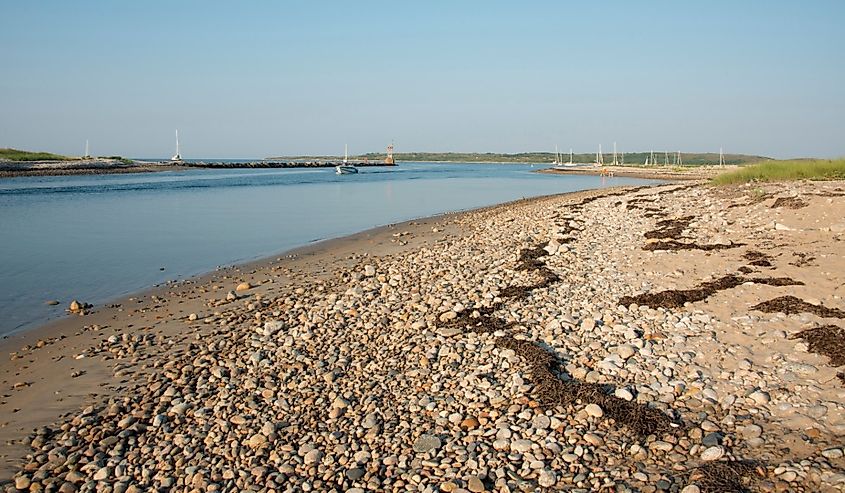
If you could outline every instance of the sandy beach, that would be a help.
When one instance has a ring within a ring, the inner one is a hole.
[[[2,340],[0,423],[3,478],[7,491],[475,491],[804,491],[845,491],[845,377],[840,376],[845,288],[845,182],[804,182],[713,188],[698,180],[652,187],[589,191],[522,201],[376,229],[162,287]]]
[[[714,177],[719,174],[734,171],[740,167],[733,165],[720,166],[714,165],[703,165],[686,167],[672,166],[581,166],[569,168],[549,168],[538,171],[538,173],[571,175],[601,175],[608,172],[613,176],[620,176],[636,178],[671,180],[675,181],[680,180],[686,181],[691,180],[706,180]]]

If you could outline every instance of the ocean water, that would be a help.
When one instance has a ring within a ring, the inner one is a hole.
[[[333,169],[197,170],[140,174],[7,178],[0,182],[0,336],[33,327],[62,315],[71,298],[97,305],[170,280],[180,279],[214,270],[217,266],[234,264],[273,255],[296,247],[390,223],[495,204],[522,198],[616,185],[645,184],[648,180],[536,174],[540,166],[519,165],[404,163],[397,167],[362,168],[357,175],[335,175]],[[61,300],[59,306],[47,306],[46,300]]]

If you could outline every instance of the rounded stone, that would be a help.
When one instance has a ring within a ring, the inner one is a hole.
[[[467,486],[468,490],[474,493],[480,493],[486,491],[486,488],[480,478],[476,476],[471,476],[468,481]]]
[[[423,434],[415,440],[413,446],[413,450],[418,453],[424,453],[434,449],[435,450],[441,448],[441,440],[437,437],[433,435],[427,434]]]
[[[599,405],[595,404],[588,404],[584,409],[587,414],[592,417],[602,417],[604,413],[602,409]]]
[[[706,461],[715,461],[721,458],[725,455],[725,449],[721,446],[712,446],[704,450],[701,455],[701,460]]]

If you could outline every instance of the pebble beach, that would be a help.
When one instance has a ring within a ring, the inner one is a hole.
[[[835,181],[712,187],[699,180],[648,187],[604,189],[521,201],[385,227],[155,289],[105,306],[92,308],[2,342],[0,423],[4,491],[245,491],[594,492],[845,491],[845,377],[842,373],[845,306],[845,183]]]

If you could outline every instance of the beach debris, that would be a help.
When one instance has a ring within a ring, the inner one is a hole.
[[[798,209],[803,208],[808,206],[809,204],[797,197],[778,197],[774,202],[771,207],[774,208],[779,208],[783,207],[791,209]]]
[[[652,308],[675,308],[682,307],[686,303],[703,301],[717,292],[737,287],[745,283],[764,284],[774,286],[786,286],[801,285],[805,283],[787,278],[773,278],[743,277],[730,274],[713,281],[703,282],[693,289],[681,290],[668,290],[655,293],[649,293],[633,296],[625,296],[619,299],[619,305],[628,306],[632,304],[648,306]]]
[[[707,244],[701,245],[694,243],[681,242],[672,240],[667,241],[657,241],[647,242],[642,248],[643,250],[650,251],[654,251],[663,250],[667,251],[680,250],[696,250],[709,251],[730,249],[744,246],[744,243],[716,244]]]
[[[750,261],[749,264],[750,265],[761,267],[770,267],[772,266],[771,262],[772,258],[770,256],[758,251],[749,251],[744,254],[743,258]]]
[[[52,306],[59,305],[60,303],[60,301],[56,300],[49,300],[44,303],[47,305]]]
[[[248,282],[243,282],[239,284],[238,284],[235,290],[235,291],[239,292],[246,291],[252,288],[253,286]]]
[[[780,312],[789,315],[805,312],[814,314],[822,318],[845,318],[845,311],[837,308],[830,308],[820,305],[812,304],[791,295],[778,297],[755,305],[749,309],[770,313],[776,313]]]
[[[708,462],[694,469],[688,478],[699,488],[702,493],[748,492],[750,487],[757,481],[766,476],[761,464],[749,461],[718,461]]]
[[[826,356],[830,359],[831,366],[841,366],[845,365],[845,328],[834,325],[826,325],[803,330],[788,337],[793,340],[799,339],[807,343],[809,351]]]
[[[686,229],[695,218],[694,216],[685,216],[679,218],[667,219],[659,221],[655,224],[659,227],[652,231],[647,232],[643,235],[648,239],[676,239],[680,237],[685,229]]]

